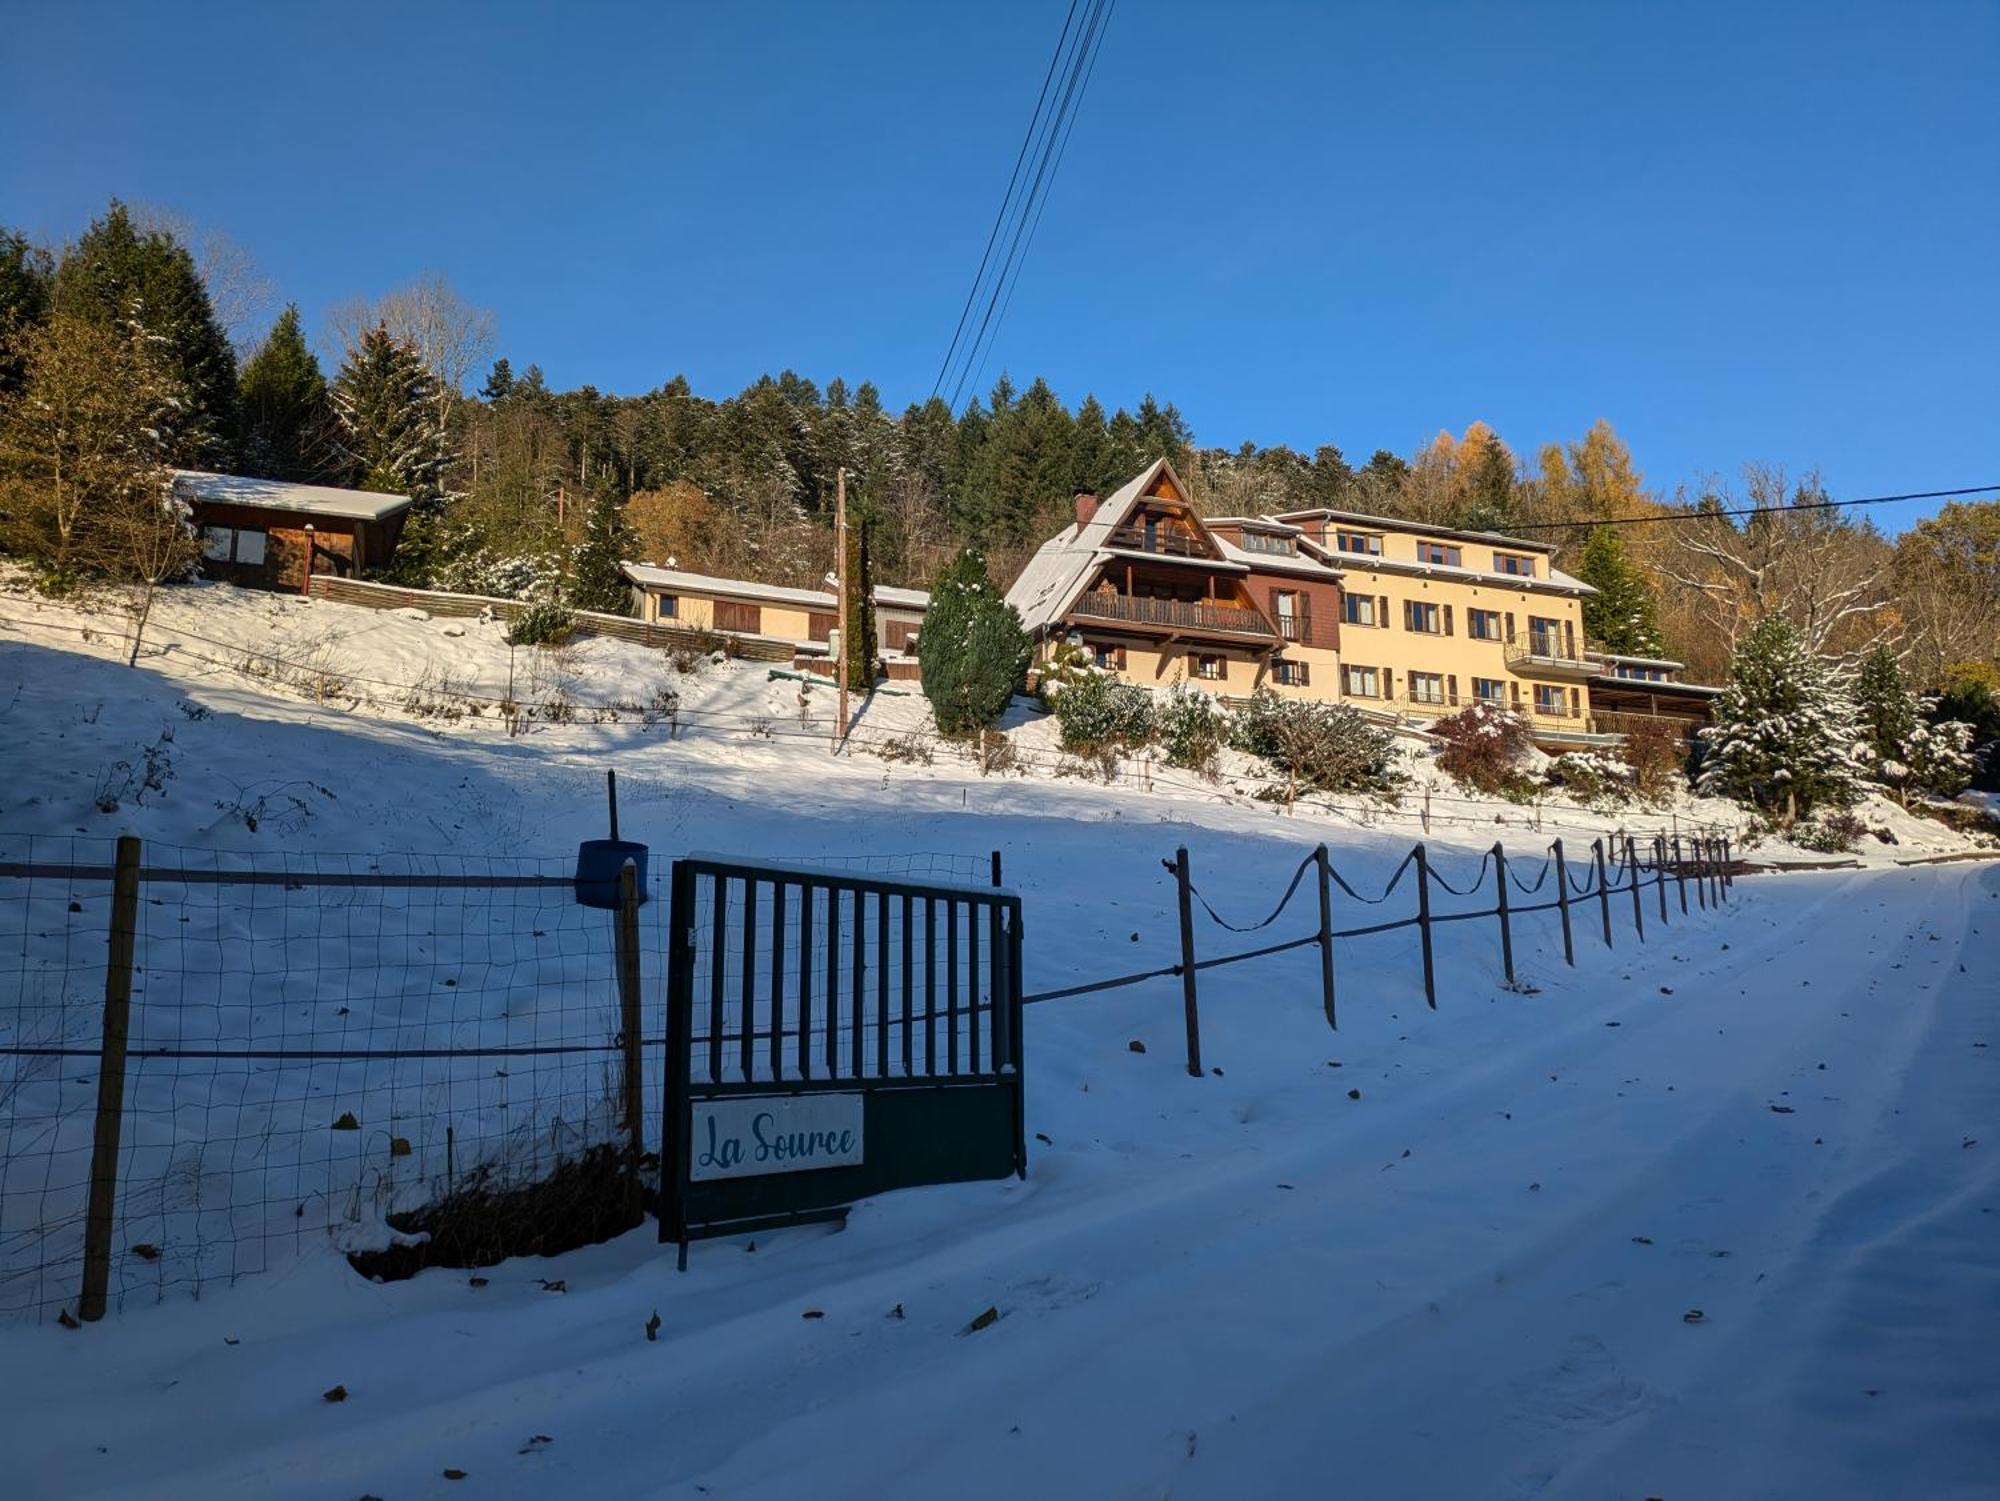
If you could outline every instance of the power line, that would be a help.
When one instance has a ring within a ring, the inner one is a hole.
[[[1632,515],[1590,520],[1510,523],[1513,532],[1588,530],[1604,526],[1675,524],[1708,519],[1822,511],[1921,500],[1962,497],[2000,491],[2000,483],[1963,488],[1781,505],[1734,507],[1709,507],[1668,511],[1653,515]]]
[[[973,283],[970,287],[950,344],[931,392],[932,399],[937,396],[956,353],[979,288],[982,283],[1009,206],[1012,202],[1030,146],[1036,136],[1051,82],[1067,47],[1078,0],[1072,0],[1057,48],[1051,58],[1037,103],[1017,156],[1005,195],[994,222]]]
[[[998,219],[945,363],[945,372],[958,368],[947,401],[956,411],[966,387],[982,364],[981,351],[998,332],[1002,302],[1023,261],[1031,228],[1038,220],[1076,114],[1084,96],[1111,7],[1111,0],[1090,0],[1080,30],[1074,27],[1074,2],[1061,39]],[[983,290],[985,306],[968,344],[964,338],[971,307],[979,301]],[[1064,77],[1052,109],[1048,108],[1049,84],[1058,72]],[[1022,192],[1020,171],[1031,156],[1035,164]],[[991,249],[1004,239],[1005,247],[997,263],[992,262]],[[934,395],[945,385],[942,372]]]

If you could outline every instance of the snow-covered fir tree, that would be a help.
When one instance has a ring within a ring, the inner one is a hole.
[[[423,365],[415,351],[380,326],[365,333],[349,354],[329,393],[336,420],[336,440],[358,488],[410,495],[419,502],[436,499],[442,492],[443,478],[453,456],[448,432],[439,414],[438,378]]]
[[[631,587],[620,571],[620,563],[636,552],[635,540],[616,496],[607,489],[595,498],[587,517],[585,537],[573,552],[571,573],[565,592],[567,602],[574,608],[617,614],[626,613],[630,605]]]
[[[1926,705],[1910,688],[1893,651],[1880,646],[1862,661],[1854,693],[1860,732],[1856,758],[1869,777],[1905,797],[1914,792],[1954,797],[1968,785],[1974,768],[1971,725],[1954,721],[1930,722]]]
[[[1823,806],[1846,807],[1859,800],[1864,790],[1855,752],[1860,733],[1849,689],[1834,668],[1814,655],[1790,623],[1774,616],[1757,625],[1739,644],[1725,690],[1715,705],[1715,722],[1700,732],[1705,751],[1697,789],[1703,793],[1731,798],[1781,818],[1787,825]]]

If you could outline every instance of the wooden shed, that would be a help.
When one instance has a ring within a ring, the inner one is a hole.
[[[400,536],[412,500],[409,496],[195,471],[175,471],[173,492],[189,506],[201,537],[204,575],[220,581],[273,589],[304,589],[310,572],[352,577],[388,561]]]

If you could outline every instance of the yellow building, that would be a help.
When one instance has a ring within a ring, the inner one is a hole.
[[[1359,707],[1376,708],[1408,720],[1427,720],[1476,701],[1516,710],[1527,719],[1538,741],[1554,746],[1602,743],[1616,738],[1591,732],[1590,682],[1602,668],[1587,654],[1580,606],[1593,588],[1553,567],[1550,544],[1323,508],[1278,516],[1338,562],[1342,574],[1340,698]]]
[[[626,562],[620,569],[632,587],[635,612],[641,621],[794,646],[801,658],[824,657],[839,620],[835,593],[701,575],[676,569]],[[925,591],[879,586],[873,591],[878,648],[890,677],[914,676],[914,641],[929,601]]]
[[[1081,644],[1101,666],[1143,686],[1165,688],[1178,678],[1223,697],[1243,698],[1267,686],[1282,695],[1346,703],[1375,717],[1416,727],[1479,700],[1517,711],[1550,749],[1615,742],[1591,723],[1590,684],[1603,665],[1586,654],[1580,607],[1591,587],[1553,568],[1549,544],[1332,510],[1214,518],[1197,516],[1172,465],[1161,459],[1106,499],[1079,494],[1075,522],[1042,545],[1008,592],[1043,659],[1064,639]]]

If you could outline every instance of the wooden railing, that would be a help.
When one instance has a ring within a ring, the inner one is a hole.
[[[1116,594],[1108,592],[1088,592],[1079,597],[1073,613],[1097,618],[1137,622],[1144,624],[1262,636],[1269,636],[1269,628],[1257,611],[1229,605]]]
[[[1113,533],[1108,545],[1118,549],[1182,557],[1210,557],[1210,553],[1200,545],[1192,533],[1183,531],[1171,531],[1164,527],[1156,529],[1150,546],[1142,528],[1127,527]]]

